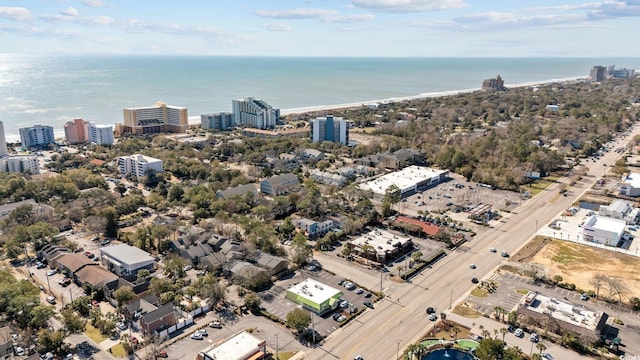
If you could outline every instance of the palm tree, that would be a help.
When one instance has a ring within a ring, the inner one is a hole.
[[[502,339],[504,343],[505,338],[505,336],[508,332],[508,329],[504,327],[500,328],[499,330],[502,335],[503,339]]]
[[[540,342],[541,343],[536,344],[536,347],[539,351],[540,355],[541,355],[543,351],[547,349],[547,346],[544,344]]]
[[[455,326],[450,330],[454,333],[454,341],[457,341],[457,336],[460,331],[461,333],[461,329],[459,327]]]

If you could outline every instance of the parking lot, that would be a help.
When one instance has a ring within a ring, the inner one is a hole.
[[[413,216],[418,216],[418,211],[427,212],[444,212],[452,210],[457,206],[463,207],[469,204],[489,204],[493,210],[507,209],[511,209],[521,203],[520,194],[512,191],[500,190],[493,190],[489,187],[483,185],[468,181],[463,177],[457,174],[450,174],[450,180],[411,195],[405,198],[397,205],[397,209],[402,213]]]
[[[536,291],[542,294],[560,299],[564,299],[579,306],[583,306],[592,310],[598,310],[606,312],[609,316],[609,331],[619,337],[627,344],[640,344],[640,313],[620,311],[615,305],[589,299],[589,301],[581,300],[581,294],[560,287],[535,283],[529,278],[510,273],[493,273],[489,279],[499,282],[495,292],[489,294],[485,297],[477,297],[470,295],[467,300],[476,305],[477,311],[492,317],[495,311],[494,307],[499,306],[508,311],[516,310],[517,304],[525,295],[517,292],[523,290]],[[619,318],[623,320],[624,325],[612,325],[613,318]],[[640,355],[640,354],[628,352],[627,355]],[[629,348],[626,351],[637,351]]]
[[[338,283],[346,278],[321,270],[312,271],[306,270],[300,270],[294,277],[282,281],[278,281],[272,288],[259,294],[263,301],[262,306],[270,313],[285,321],[287,315],[291,310],[299,305],[286,298],[286,289],[308,278],[313,279],[342,291],[343,295],[341,298],[347,302],[348,306],[343,309],[341,308],[327,313],[322,316],[314,316],[313,320],[315,329],[321,335],[326,336],[339,328],[342,321],[334,320],[332,316],[337,313],[341,314],[347,317],[350,311],[353,311],[355,316],[361,310],[369,309],[364,304],[365,301],[374,302],[374,296],[367,298],[367,294],[371,294],[371,291],[357,284],[350,291]],[[356,291],[358,288],[362,288],[362,293],[357,295]]]

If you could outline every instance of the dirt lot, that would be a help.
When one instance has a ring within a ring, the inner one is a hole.
[[[640,259],[636,257],[559,240],[545,239],[538,237],[521,250],[518,254],[513,256],[512,261],[541,264],[545,267],[548,279],[556,275],[563,276],[563,282],[576,284],[576,288],[595,291],[594,286],[589,283],[595,274],[602,274],[619,280],[623,285],[622,298],[624,302],[628,302],[628,297],[640,295]],[[600,297],[608,297],[612,295],[609,291],[609,287],[605,282],[600,289]]]

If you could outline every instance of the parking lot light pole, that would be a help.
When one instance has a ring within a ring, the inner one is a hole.
[[[275,334],[276,342],[276,360],[279,360],[279,350],[278,337],[279,333],[277,333]]]
[[[399,360],[399,348],[400,342],[403,340],[397,340],[397,345],[396,360]]]

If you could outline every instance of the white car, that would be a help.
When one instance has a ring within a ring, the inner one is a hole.
[[[470,269],[476,269],[476,265],[474,264],[470,264],[469,268],[470,266]]]
[[[361,294],[365,291],[361,288],[358,288],[353,291],[357,294]]]
[[[57,274],[57,270],[54,269],[52,270],[47,271],[46,275],[48,276],[52,276],[56,274]]]
[[[196,340],[203,340],[204,338],[201,334],[195,333],[193,333],[190,337],[191,339]]]
[[[434,313],[430,313],[432,314],[429,314],[429,320],[432,321],[436,321],[437,317],[438,316]]]
[[[521,328],[517,328],[514,333],[515,336],[518,337],[522,337],[524,336],[524,332]]]
[[[117,322],[116,325],[117,328],[121,330],[125,330],[127,329],[127,325],[123,322]]]
[[[539,338],[537,334],[536,333],[532,333],[530,336],[530,341],[536,343],[539,341]]]
[[[46,299],[47,302],[53,305],[56,304],[56,298],[53,296],[48,296]]]
[[[25,352],[24,348],[23,348],[19,346],[17,348],[16,346],[15,352],[16,350],[16,355],[21,356],[22,356],[26,353]]]

